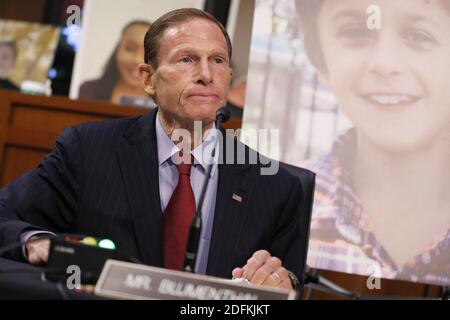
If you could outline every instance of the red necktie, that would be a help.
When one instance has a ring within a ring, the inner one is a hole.
[[[172,195],[164,213],[163,222],[164,263],[166,268],[177,270],[182,270],[184,262],[184,258],[189,230],[191,224],[196,210],[194,194],[190,182],[190,173],[192,164],[182,164],[176,165],[179,172],[179,181]]]

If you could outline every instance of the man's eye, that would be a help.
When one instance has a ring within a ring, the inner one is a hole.
[[[188,57],[183,57],[179,60],[184,63],[188,63],[192,62],[192,59]]]
[[[224,63],[224,59],[220,58],[214,58],[214,62],[218,64],[220,64]]]

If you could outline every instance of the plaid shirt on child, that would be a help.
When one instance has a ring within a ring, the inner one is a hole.
[[[309,267],[363,275],[379,276],[384,278],[443,285],[450,285],[450,228],[442,235],[405,265],[397,267],[387,252],[371,232],[367,216],[355,193],[351,188],[349,172],[344,165],[350,166],[350,157],[353,153],[356,139],[356,132],[352,129],[337,139],[330,154],[319,159],[310,169],[317,173],[316,186],[307,263]]]

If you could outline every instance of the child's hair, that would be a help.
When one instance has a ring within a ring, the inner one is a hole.
[[[318,24],[317,26],[319,12],[324,0],[296,0],[296,9],[300,20],[306,51],[313,65],[319,70],[326,71],[326,65],[320,43],[319,39]],[[450,12],[450,0],[440,0],[440,3]],[[340,0],[332,0],[336,2]]]
[[[326,66],[321,47],[319,39],[318,24],[318,17],[320,9],[323,3],[323,0],[296,0],[296,8],[300,22],[301,27],[304,38],[304,42],[305,48],[310,60],[317,69],[322,70],[326,70]]]

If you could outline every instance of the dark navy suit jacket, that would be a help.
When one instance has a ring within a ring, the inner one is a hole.
[[[0,246],[17,241],[23,231],[41,228],[55,232],[76,233],[113,239],[119,249],[147,264],[163,267],[163,256],[161,236],[162,216],[159,193],[158,166],[155,126],[156,109],[144,116],[85,124],[67,128],[56,141],[54,150],[44,158],[38,168],[24,175],[0,191]],[[260,175],[261,164],[220,164],[216,208],[207,268],[207,274],[229,278],[234,267],[244,265],[256,250],[264,249],[283,260],[285,266],[301,278],[304,255],[301,243],[301,221],[306,218],[306,213],[301,212],[302,190],[300,181],[281,168],[277,175],[267,176]],[[233,194],[241,196],[242,202],[233,199]],[[21,252],[14,252],[15,258],[19,258]],[[255,152],[247,148],[248,153]]]

